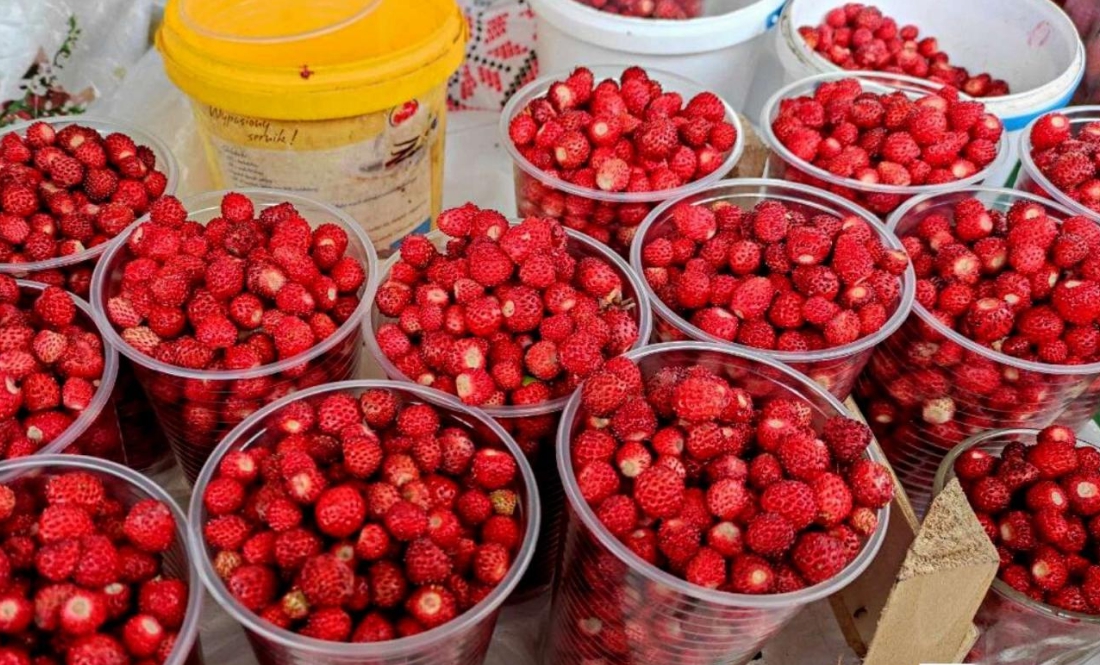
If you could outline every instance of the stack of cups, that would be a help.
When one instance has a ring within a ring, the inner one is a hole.
[[[760,122],[760,128],[766,143],[775,154],[775,158],[768,161],[768,176],[812,185],[836,193],[885,218],[903,203],[915,196],[947,191],[965,186],[982,184],[989,174],[999,169],[1010,153],[1005,137],[999,138],[999,154],[987,167],[961,180],[940,184],[903,186],[864,182],[855,178],[843,178],[799,158],[776,137],[771,124],[779,115],[782,102],[788,99],[812,95],[820,84],[857,77],[866,93],[885,94],[900,91],[913,100],[936,93],[942,86],[936,83],[903,75],[860,71],[824,73],[803,79],[786,86],[775,93],[765,105]]]
[[[25,457],[0,463],[0,484],[27,484],[44,494],[46,482],[52,477],[61,474],[78,472],[92,475],[102,482],[108,497],[128,508],[144,500],[153,499],[168,507],[175,522],[175,537],[172,546],[162,554],[164,572],[188,584],[188,593],[183,622],[179,629],[174,646],[162,665],[202,665],[203,659],[199,635],[204,596],[189,547],[189,535],[186,517],[166,490],[144,475],[115,463],[83,456],[46,454]]]
[[[543,520],[533,561],[527,574],[520,583],[512,600],[528,598],[550,588],[558,567],[561,544],[563,496],[561,482],[556,470],[554,444],[557,427],[568,397],[564,396],[544,403],[527,405],[486,406],[480,409],[499,423],[517,442],[535,471],[540,502],[546,516]],[[581,233],[567,229],[569,253],[578,260],[591,256],[601,258],[615,269],[623,284],[623,302],[633,301],[639,335],[635,348],[644,345],[650,337],[652,326],[651,311],[643,290],[644,284],[622,258],[597,241]],[[388,379],[410,381],[382,351],[374,334],[387,320],[376,307],[372,306],[366,340],[368,350]],[[445,250],[448,237],[439,230],[426,236],[439,250]],[[393,266],[401,257],[395,254],[382,266],[380,283],[386,283]]]
[[[856,387],[855,396],[919,515],[924,513],[931,500],[932,483],[943,457],[965,438],[994,427],[1043,427],[1056,421],[1075,428],[1087,421],[1100,403],[1100,363],[1077,365],[1053,365],[1012,357],[976,342],[946,326],[922,305],[914,302],[912,314],[896,333],[879,345]],[[1021,192],[988,188],[970,188],[948,193],[921,196],[906,203],[890,218],[889,228],[900,237],[906,237],[928,215],[941,214],[951,221],[956,202],[976,197],[984,206],[1006,212],[1017,200],[1040,202],[1057,219],[1073,215],[1065,208]]]
[[[873,559],[885,536],[890,507],[879,510],[878,527],[857,557],[837,577],[797,592],[772,595],[734,594],[695,586],[640,559],[606,529],[582,495],[573,471],[571,438],[584,424],[579,416],[581,396],[577,392],[566,407],[558,434],[557,459],[567,498],[568,522],[562,574],[556,589],[544,662],[559,665],[578,665],[597,662],[628,662],[638,665],[745,663],[806,605],[838,592],[857,578]],[[646,347],[626,354],[640,366],[643,377],[648,378],[664,367],[708,367],[757,398],[777,395],[805,400],[813,410],[815,425],[832,416],[847,414],[842,404],[810,379],[764,356],[711,344],[684,342]],[[873,450],[870,458],[882,462]]]
[[[441,392],[413,384],[384,381],[348,381],[317,387],[279,400],[254,414],[227,435],[210,457],[195,485],[189,512],[192,549],[196,556],[199,573],[212,596],[244,629],[258,661],[265,665],[287,665],[307,663],[318,665],[352,665],[362,663],[377,665],[481,665],[490,644],[500,608],[518,584],[532,558],[540,519],[540,508],[534,474],[517,445],[498,424],[480,412],[448,399]],[[393,391],[402,403],[421,403],[433,405],[441,414],[441,427],[456,426],[473,429],[485,444],[507,449],[518,462],[522,487],[518,509],[525,523],[522,544],[507,575],[484,599],[467,612],[442,625],[414,636],[385,642],[353,643],[325,641],[308,637],[277,627],[241,605],[218,576],[211,561],[216,551],[206,545],[203,532],[208,516],[203,496],[221,461],[228,453],[270,444],[279,434],[272,421],[285,406],[300,400],[319,401],[331,393],[348,392],[357,395],[372,388]]]
[[[512,119],[524,111],[533,100],[546,95],[554,82],[567,79],[568,73],[557,73],[540,79],[527,85],[512,96],[503,110],[500,122],[501,140],[513,160],[516,204],[519,215],[555,218],[568,228],[584,232],[608,244],[625,255],[638,226],[652,209],[662,202],[678,198],[722,179],[735,167],[744,149],[744,132],[737,113],[726,103],[726,120],[738,130],[736,142],[719,168],[704,177],[674,189],[644,192],[611,192],[575,185],[538,168],[522,155],[509,136],[509,127]],[[673,74],[651,69],[647,73],[667,91],[680,93],[685,101],[705,91],[698,84]],[[597,81],[610,78],[619,80],[624,70],[621,66],[590,67]]]
[[[210,453],[226,433],[262,406],[297,390],[354,377],[361,355],[360,326],[374,292],[377,261],[373,247],[358,223],[336,208],[288,193],[257,189],[239,190],[251,199],[258,211],[285,202],[293,204],[299,214],[315,228],[326,223],[337,224],[346,231],[349,239],[347,254],[361,263],[367,276],[361,289],[359,307],[332,335],[306,352],[278,362],[247,370],[192,370],[164,363],[139,351],[123,340],[107,318],[105,306],[108,300],[119,293],[124,265],[133,257],[126,240],[140,224],[133,225],[110,247],[97,267],[93,281],[91,298],[99,326],[109,343],[133,363],[137,378],[149,398],[174,454],[188,479],[194,481]],[[182,201],[191,221],[205,224],[220,215],[220,201],[226,192],[209,192]]]
[[[974,621],[981,633],[967,661],[992,665],[1030,665],[1034,663],[1053,663],[1066,664],[1091,662],[1090,657],[1100,653],[1100,616],[1069,611],[1039,602],[1015,590],[998,577],[994,582]],[[1012,442],[1034,445],[1038,429],[999,429],[979,434],[958,445],[944,459],[935,477],[933,493],[938,494],[955,477],[954,466],[958,457],[969,449],[980,449],[998,458],[1005,445]],[[1078,438],[1078,444],[1098,448],[1096,444]]]
[[[150,403],[137,385],[130,362],[124,358],[118,364],[116,392],[114,402],[119,414],[127,465],[140,471],[155,472],[172,461],[164,439],[164,435],[154,417]],[[16,263],[0,263],[0,273],[63,287],[80,298],[88,299],[95,264],[110,244],[105,242],[77,253],[36,262]],[[46,123],[59,130],[72,124],[90,128],[105,137],[113,133],[121,133],[130,137],[139,146],[149,147],[155,157],[157,169],[164,173],[167,182],[163,195],[174,195],[179,181],[179,170],[173,155],[161,141],[149,133],[117,121],[81,116],[75,119],[67,117],[51,118],[25,122],[6,128],[5,132],[25,135],[28,127],[39,122]]]
[[[671,218],[671,208],[682,203],[706,205],[721,201],[748,211],[764,200],[776,200],[807,215],[827,214],[842,218],[854,216],[866,222],[888,249],[902,250],[902,244],[874,216],[858,206],[836,195],[807,185],[767,179],[736,179],[713,184],[683,198],[666,202],[653,211],[638,230],[631,248],[630,258],[633,269],[640,275],[644,275],[643,250],[650,241],[666,236],[674,230]],[[833,348],[806,352],[792,352],[752,349],[795,369],[811,378],[839,399],[846,399],[874,349],[903,323],[908,316],[914,299],[915,277],[911,266],[903,276],[898,299],[889,305],[889,317],[881,329],[852,343]],[[654,342],[689,340],[726,344],[741,349],[749,348],[713,337],[679,315],[656,295],[648,283],[643,279],[643,290],[654,311]]]

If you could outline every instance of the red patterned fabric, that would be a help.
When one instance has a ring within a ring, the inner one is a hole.
[[[533,14],[526,0],[458,0],[466,14],[470,35],[465,61],[450,81],[448,100],[450,108],[457,110],[499,110],[511,95],[522,86],[537,77],[538,67],[534,49],[535,39],[535,23]]]

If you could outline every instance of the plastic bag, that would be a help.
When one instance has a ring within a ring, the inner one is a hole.
[[[138,60],[149,47],[152,0],[4,0],[0,24],[0,126],[31,118],[79,113],[89,110],[97,99],[113,91],[121,83],[130,65]]]

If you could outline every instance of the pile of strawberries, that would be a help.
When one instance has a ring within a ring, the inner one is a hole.
[[[558,218],[567,227],[582,231],[621,250],[629,247],[634,231],[660,197],[651,198],[649,203],[610,203],[607,194],[643,194],[674,189],[718,171],[738,139],[737,128],[727,120],[727,106],[714,93],[704,92],[687,101],[677,92],[667,91],[638,66],[624,70],[619,81],[608,79],[597,83],[591,70],[578,67],[566,80],[552,84],[545,96],[532,100],[509,124],[509,138],[532,166],[563,182],[592,192],[591,196],[567,193],[517,170],[516,190],[521,215]]]
[[[116,236],[147,211],[150,204],[163,195],[167,182],[165,174],[157,169],[156,156],[147,146],[139,146],[126,134],[114,133],[104,137],[89,127],[73,124],[57,129],[52,125],[40,121],[28,127],[24,135],[10,131],[0,139],[0,263],[27,263],[77,255]],[[32,276],[36,280],[66,288],[80,296],[87,296],[93,266],[84,265],[38,272]]]
[[[80,313],[71,295],[57,287],[47,286],[40,292],[23,292],[14,279],[0,274],[0,431],[0,457],[11,458],[33,454],[59,437],[93,400],[105,367],[104,342],[86,315]],[[120,435],[113,414],[90,427],[69,451],[102,456],[119,453]]]
[[[506,450],[493,446],[471,428],[428,404],[406,402],[394,390],[368,389],[357,396],[342,390],[311,401],[293,402],[272,416],[265,440],[244,450],[231,451],[220,460],[214,478],[201,490],[207,517],[202,529],[215,571],[239,603],[268,622],[309,637],[331,641],[378,642],[414,635],[452,620],[484,599],[507,575],[524,538],[522,481],[517,460]]]
[[[702,15],[703,0],[577,0],[583,4],[593,7],[602,11],[632,17],[672,20],[679,20],[696,18]]]
[[[1070,119],[1061,113],[1052,113],[1039,119],[1032,128],[1030,135],[1030,151],[1033,162],[1043,175],[1059,190],[1085,207],[1100,215],[1100,121],[1083,123],[1075,134]],[[1033,193],[1045,196],[1049,194],[1033,184]]]
[[[445,211],[437,218],[438,228],[450,238],[441,253],[426,236],[412,235],[403,240],[400,257],[377,292],[375,303],[381,314],[397,321],[381,324],[374,333],[381,351],[407,379],[457,395],[466,404],[480,407],[537,404],[568,394],[607,359],[623,353],[639,340],[637,305],[624,294],[626,278],[607,260],[598,256],[586,256],[555,219],[531,217],[512,227],[500,213],[469,204]]]
[[[997,548],[1001,561],[998,577],[1009,586],[1037,601],[1074,612],[1100,614],[1100,566],[1097,559],[1097,545],[1100,541],[1100,451],[1087,444],[1078,445],[1074,430],[1063,426],[1050,426],[1039,432],[1033,445],[1009,442],[998,455],[977,446],[966,451],[955,460],[954,470],[987,534]]]
[[[323,223],[314,228],[287,202],[257,212],[248,196],[230,192],[221,201],[221,215],[204,225],[188,219],[188,213],[176,198],[166,196],[152,205],[149,219],[131,233],[117,265],[108,267],[121,278],[105,306],[107,317],[131,347],[164,363],[189,369],[215,371],[249,370],[299,356],[335,333],[356,311],[366,279],[365,266],[349,253],[349,234],[337,223]],[[259,407],[294,389],[345,378],[353,368],[355,339],[332,351],[341,358],[324,356],[273,375],[235,381],[189,382],[136,367],[151,398],[164,406],[158,411],[169,436],[184,437],[190,444],[213,443],[219,435]],[[179,422],[164,423],[169,412],[180,413]]]
[[[886,249],[878,232],[854,214],[843,218],[812,209],[802,210],[777,200],[763,200],[748,212],[724,200],[707,205],[682,203],[671,208],[664,229],[648,235],[641,251],[645,278],[662,302],[713,338],[762,349],[802,352],[846,345],[881,329],[897,306],[901,289],[900,277],[910,264],[904,251]]]
[[[85,471],[63,471],[28,482],[18,480],[0,487],[0,527],[4,535],[0,548],[0,631],[5,637],[0,656],[10,665],[30,665],[34,663],[65,663],[69,665],[125,665],[129,663],[164,663],[172,652],[187,609],[188,583],[172,575],[165,565],[165,552],[183,545],[176,542],[176,523],[168,506],[154,499],[144,499],[128,506],[113,497],[98,477]]]
[[[949,55],[940,50],[937,38],[929,36],[920,39],[918,27],[912,25],[898,26],[896,20],[883,14],[879,7],[857,3],[849,3],[828,11],[821,25],[800,27],[799,32],[809,47],[842,69],[883,71],[926,79],[953,86],[974,98],[1009,95],[1009,86],[1003,79],[993,79],[989,73],[970,74],[966,68],[950,64]]]
[[[838,192],[880,215],[893,211],[907,196],[866,190],[865,185],[911,186],[945,184],[968,178],[986,168],[998,155],[1003,127],[998,117],[986,111],[983,103],[959,99],[957,89],[948,86],[914,100],[899,90],[884,94],[864,90],[858,79],[849,78],[821,83],[811,95],[782,99],[771,127],[776,137],[799,162],[790,166],[786,177]],[[809,163],[837,177],[854,181],[850,187],[830,186],[818,178],[798,170],[801,162]]]
[[[877,528],[877,511],[892,500],[894,487],[888,469],[864,457],[872,432],[860,422],[839,415],[816,427],[810,403],[791,396],[757,397],[703,365],[666,366],[646,377],[631,360],[619,357],[588,378],[581,388],[580,428],[571,441],[571,459],[579,490],[604,526],[640,558],[702,587],[747,594],[785,593],[817,584],[834,577],[858,555],[865,541]]]
[[[903,232],[902,240],[918,276],[916,299],[940,324],[1000,353],[1025,360],[1055,365],[1078,365],[1100,361],[1100,226],[1083,216],[1057,221],[1038,203],[1019,199],[1006,213],[986,208],[979,199],[961,199],[951,210],[931,209],[914,227]],[[906,448],[923,450],[919,457],[929,457],[924,477],[939,463],[928,451],[939,450],[939,457],[967,436],[987,429],[1047,422],[1082,392],[1084,377],[1048,375],[1018,370],[949,341],[914,316],[879,349],[860,381],[861,404],[889,455],[914,463]]]

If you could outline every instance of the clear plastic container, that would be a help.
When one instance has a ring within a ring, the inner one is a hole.
[[[61,435],[41,448],[36,455],[46,455],[62,453],[87,455],[121,462],[126,458],[116,411],[117,399],[116,380],[119,367],[119,355],[106,341],[103,345],[104,368],[95,393],[88,405]],[[92,332],[99,332],[91,308],[86,301],[74,296],[73,300],[77,307],[77,323]],[[20,304],[21,308],[29,309],[34,301],[46,287],[41,283],[22,280],[17,280],[23,300]]]
[[[542,171],[523,156],[510,139],[508,130],[512,119],[524,110],[532,100],[546,95],[552,83],[566,79],[569,72],[560,72],[539,79],[525,86],[510,98],[500,117],[500,139],[513,161],[516,205],[519,217],[535,216],[555,218],[567,227],[593,235],[624,255],[628,250],[635,231],[649,211],[662,202],[681,197],[724,178],[736,165],[744,149],[744,131],[737,114],[726,102],[726,120],[737,129],[737,140],[720,167],[703,178],[674,189],[640,193],[610,192],[578,186]],[[649,68],[648,74],[668,91],[680,93],[686,102],[696,95],[707,91],[698,84],[676,75]],[[625,67],[606,65],[589,67],[598,82],[610,78],[619,81]]]
[[[122,417],[123,439],[135,454],[127,457],[127,465],[139,470],[156,471],[171,460],[166,445],[143,446],[143,440],[152,439],[159,443],[164,441],[164,435],[156,423],[151,406],[141,390],[127,387],[134,383],[133,370],[128,360],[121,359],[118,368],[118,389],[115,396],[115,402]],[[111,242],[105,242],[78,253],[42,261],[22,263],[0,263],[0,274],[62,286],[79,297],[87,300],[95,264]],[[74,124],[91,128],[102,136],[117,132],[130,136],[137,145],[150,147],[156,158],[157,169],[165,174],[167,180],[164,195],[175,194],[179,179],[179,168],[173,155],[166,145],[155,136],[139,128],[114,120],[81,115],[77,117],[59,117],[23,122],[5,129],[0,135],[15,132],[24,136],[28,127],[38,122],[44,122],[58,129]],[[138,427],[129,428],[131,423]]]
[[[322,385],[283,399],[254,414],[225,437],[211,456],[195,485],[189,512],[191,546],[203,581],[212,597],[245,630],[257,659],[265,665],[360,665],[481,665],[491,640],[499,610],[519,582],[532,558],[541,512],[534,474],[517,445],[498,424],[481,412],[449,399],[441,392],[406,382],[360,380]],[[357,394],[370,389],[393,390],[403,403],[428,403],[441,410],[442,426],[455,425],[473,429],[486,443],[507,449],[517,460],[522,480],[520,510],[525,522],[523,543],[507,575],[487,597],[470,610],[445,624],[415,636],[386,642],[366,643],[344,643],[318,640],[276,627],[245,608],[235,599],[215,572],[201,531],[207,517],[202,494],[225,454],[268,443],[268,418],[292,401],[320,399],[331,392],[348,391]]]
[[[567,404],[557,438],[557,463],[564,482],[569,517],[562,572],[555,593],[547,644],[541,661],[546,665],[579,665],[583,663],[629,663],[633,665],[708,664],[740,665],[750,660],[768,640],[808,604],[834,594],[856,579],[874,558],[883,541],[889,516],[889,506],[878,511],[879,526],[855,559],[837,577],[798,592],[769,595],[734,594],[700,588],[644,562],[607,531],[582,496],[573,475],[570,440],[578,428],[579,392]],[[626,354],[637,361],[645,377],[666,366],[707,366],[756,397],[779,396],[804,399],[813,409],[815,425],[829,417],[848,413],[839,401],[808,378],[760,354],[692,341],[649,346]],[[884,462],[873,450],[870,458]]]
[[[981,633],[966,661],[983,665],[1085,665],[1100,654],[1100,616],[1068,611],[1039,602],[1015,590],[997,577],[975,617],[975,624]],[[998,456],[1006,444],[1016,441],[1034,445],[1037,429],[999,429],[978,434],[955,447],[944,459],[935,477],[933,492],[937,494],[955,477],[954,462],[966,450],[977,448]],[[1096,443],[1078,438],[1078,443],[1098,447]]]
[[[989,165],[971,176],[954,182],[934,185],[904,186],[865,183],[853,178],[842,178],[798,158],[776,137],[772,129],[772,122],[778,116],[781,100],[811,95],[821,83],[850,78],[859,78],[865,92],[884,94],[899,91],[914,99],[934,93],[943,87],[933,82],[902,75],[863,71],[818,73],[781,88],[765,104],[760,121],[760,131],[765,142],[775,155],[768,161],[767,172],[768,176],[812,185],[830,191],[853,201],[881,217],[885,218],[907,200],[915,196],[946,191],[983,183],[988,174],[997,170],[1009,156],[1010,151],[1003,133],[999,141],[998,155]]]
[[[349,239],[347,255],[359,261],[364,267],[366,278],[359,294],[361,301],[352,316],[340,326],[334,334],[306,352],[279,362],[248,370],[232,371],[192,370],[163,363],[140,352],[124,341],[107,318],[105,307],[108,300],[119,292],[123,264],[132,258],[126,239],[141,223],[133,225],[110,247],[97,267],[92,286],[92,306],[100,328],[109,344],[132,362],[137,379],[145,391],[176,458],[190,482],[196,478],[208,455],[227,432],[265,404],[298,390],[329,382],[352,378],[357,370],[362,351],[359,330],[376,287],[377,261],[374,249],[362,228],[344,213],[328,205],[288,193],[258,189],[236,190],[249,197],[258,211],[289,201],[314,228],[325,223],[336,223],[347,232]],[[183,200],[190,220],[205,224],[220,214],[220,201],[226,192],[209,192]]]
[[[923,514],[932,500],[931,484],[944,456],[961,441],[983,430],[1011,427],[1044,427],[1056,421],[1076,428],[1085,423],[1100,404],[1100,362],[1083,365],[1051,365],[1014,358],[973,341],[941,324],[925,307],[915,302],[909,319],[889,338],[879,345],[858,382],[854,395],[918,514]],[[887,226],[902,238],[928,214],[944,214],[950,221],[955,203],[971,197],[979,199],[986,207],[1005,211],[1020,199],[1042,202],[1055,217],[1071,216],[1067,210],[1035,196],[1007,189],[967,188],[952,192],[923,196],[910,200],[895,212]]]
[[[453,0],[348,0],[305,3],[298,0],[169,0],[155,40],[169,78],[188,96],[217,187],[262,187],[292,191],[332,204],[356,220],[384,254],[412,231],[427,231],[442,206],[448,80],[463,61],[468,28],[462,12]]]
[[[519,600],[536,595],[549,588],[556,574],[561,544],[563,495],[554,457],[554,443],[560,415],[569,397],[565,396],[540,404],[516,406],[482,407],[483,411],[493,418],[516,439],[535,471],[544,516],[533,561],[512,600]],[[574,257],[596,256],[610,263],[623,281],[623,300],[632,300],[636,306],[639,335],[635,348],[645,345],[651,337],[653,321],[649,301],[644,296],[644,283],[622,258],[597,241],[581,233],[566,228],[569,240],[568,249]],[[374,333],[381,324],[390,321],[372,303],[369,323],[364,334],[368,352],[387,378],[402,381],[411,381],[382,353]],[[394,254],[382,265],[380,283],[386,281],[393,265],[401,258]],[[445,248],[447,236],[439,230],[427,236],[437,248]],[[447,395],[457,402],[457,397]]]
[[[69,472],[82,472],[92,474],[102,481],[109,497],[129,507],[144,499],[154,499],[166,505],[172,513],[176,525],[175,542],[163,555],[163,571],[188,584],[188,595],[184,620],[178,632],[175,646],[162,665],[202,665],[203,659],[199,637],[204,597],[191,550],[186,516],[166,490],[144,475],[115,463],[83,456],[50,454],[25,457],[0,463],[0,484],[27,483],[44,490],[44,484],[50,477]]]
[[[717,343],[766,355],[807,375],[840,399],[846,399],[876,346],[897,329],[908,316],[915,297],[915,276],[911,266],[901,278],[899,299],[884,326],[877,332],[844,346],[805,353],[754,349],[715,338],[683,318],[657,297],[648,283],[643,279],[643,290],[654,311],[654,341],[663,342],[689,339]],[[704,204],[723,200],[748,211],[763,200],[779,200],[789,207],[804,210],[811,214],[827,213],[841,217],[855,215],[867,222],[886,246],[892,249],[903,249],[897,237],[886,229],[880,221],[863,209],[841,197],[810,186],[778,180],[762,179],[736,179],[717,183],[680,199],[668,201],[656,209],[646,218],[635,237],[630,254],[632,268],[639,274],[644,274],[642,252],[647,242],[666,235],[671,229],[669,211],[679,203]]]
[[[1031,131],[1042,115],[1033,120],[1020,134],[1018,150],[1021,166],[1015,185],[1017,189],[1050,199],[1064,206],[1077,215],[1084,215],[1100,222],[1100,206],[1096,209],[1092,209],[1075,200],[1057,187],[1043,174],[1033,160],[1031,153]],[[1068,117],[1074,135],[1087,123],[1100,121],[1100,106],[1082,106],[1063,109],[1057,112]]]

